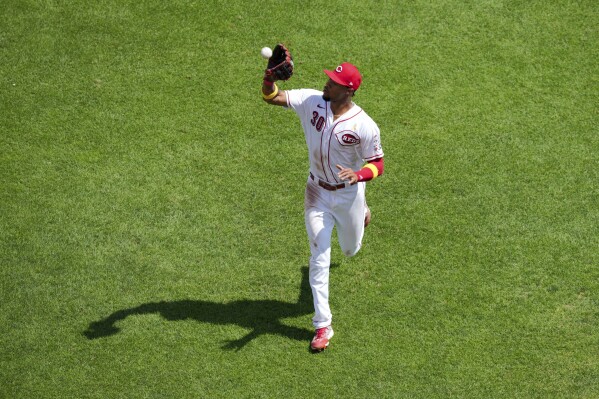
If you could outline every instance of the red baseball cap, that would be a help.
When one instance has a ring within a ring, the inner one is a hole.
[[[325,74],[326,74],[335,82],[341,85],[357,90],[362,82],[362,77],[357,69],[352,63],[345,62],[340,65],[336,67],[334,71],[324,70]]]

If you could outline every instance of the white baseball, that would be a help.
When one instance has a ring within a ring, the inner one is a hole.
[[[269,47],[265,47],[261,49],[261,53],[262,57],[267,59],[271,57],[272,55],[272,51]]]

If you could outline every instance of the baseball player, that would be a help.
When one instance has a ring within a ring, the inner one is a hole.
[[[332,231],[336,226],[339,244],[344,254],[349,257],[354,256],[360,249],[365,227],[371,218],[365,199],[365,182],[375,178],[383,173],[384,162],[379,129],[375,122],[352,100],[362,81],[362,77],[355,66],[346,62],[331,70],[323,70],[329,78],[322,91],[310,89],[280,91],[275,81],[289,79],[293,72],[293,63],[291,55],[285,46],[279,44],[275,48],[263,80],[262,95],[265,102],[292,109],[300,118],[308,148],[310,168],[305,193],[305,223],[311,250],[309,277],[315,311],[313,322],[316,332],[310,344],[313,351],[324,351],[333,335],[332,315],[329,305],[329,274]]]

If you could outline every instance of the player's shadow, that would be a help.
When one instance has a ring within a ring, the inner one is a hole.
[[[111,336],[118,333],[120,329],[116,324],[130,316],[158,313],[165,319],[170,321],[193,320],[200,322],[222,325],[233,324],[251,330],[248,334],[236,340],[228,341],[223,345],[223,349],[240,349],[255,338],[266,334],[279,335],[295,340],[306,341],[311,339],[313,332],[307,329],[290,326],[283,323],[281,319],[292,318],[309,314],[313,311],[312,296],[309,284],[308,267],[303,267],[299,298],[296,303],[291,303],[273,300],[241,300],[225,303],[196,300],[188,300],[152,302],[135,307],[117,311],[105,318],[91,323],[83,335],[89,339],[96,339]]]

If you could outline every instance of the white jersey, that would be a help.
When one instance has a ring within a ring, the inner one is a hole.
[[[301,120],[309,153],[310,171],[316,177],[332,183],[341,183],[339,178],[337,164],[356,171],[362,168],[364,162],[383,157],[379,127],[356,103],[344,114],[335,120],[330,107],[330,102],[323,100],[321,91],[310,89],[286,90],[287,105],[297,113]]]

